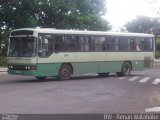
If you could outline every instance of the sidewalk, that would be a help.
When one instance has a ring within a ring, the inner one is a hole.
[[[160,61],[154,61],[154,68],[160,68]]]
[[[0,72],[7,72],[7,68],[1,67],[0,68]]]

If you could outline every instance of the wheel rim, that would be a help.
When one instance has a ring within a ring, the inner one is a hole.
[[[124,67],[123,73],[126,75],[129,75],[130,73],[130,65],[128,64],[127,63]]]
[[[70,78],[71,76],[71,70],[70,66],[66,65],[62,65],[59,72],[59,79],[62,80],[66,80]]]
[[[63,77],[68,77],[69,75],[69,70],[67,68],[63,68],[61,74]]]

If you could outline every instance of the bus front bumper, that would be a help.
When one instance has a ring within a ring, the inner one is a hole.
[[[8,69],[8,74],[17,75],[24,75],[31,76],[35,75],[35,70],[27,70],[29,71],[21,70],[12,70]]]

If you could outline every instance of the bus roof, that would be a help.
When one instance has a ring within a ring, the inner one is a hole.
[[[39,33],[48,33],[63,34],[74,34],[79,35],[77,34],[82,35],[109,35],[113,36],[111,35],[116,36],[132,36],[143,37],[141,36],[146,37],[153,37],[155,36],[151,34],[137,33],[121,32],[109,32],[105,31],[107,32],[103,31],[87,31],[83,30],[85,31],[79,30],[64,30],[49,28],[24,28],[20,29],[16,29],[11,31],[11,32],[20,31],[31,31]]]

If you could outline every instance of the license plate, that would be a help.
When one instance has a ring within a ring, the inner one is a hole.
[[[22,74],[22,72],[20,71],[15,71],[16,74]]]

